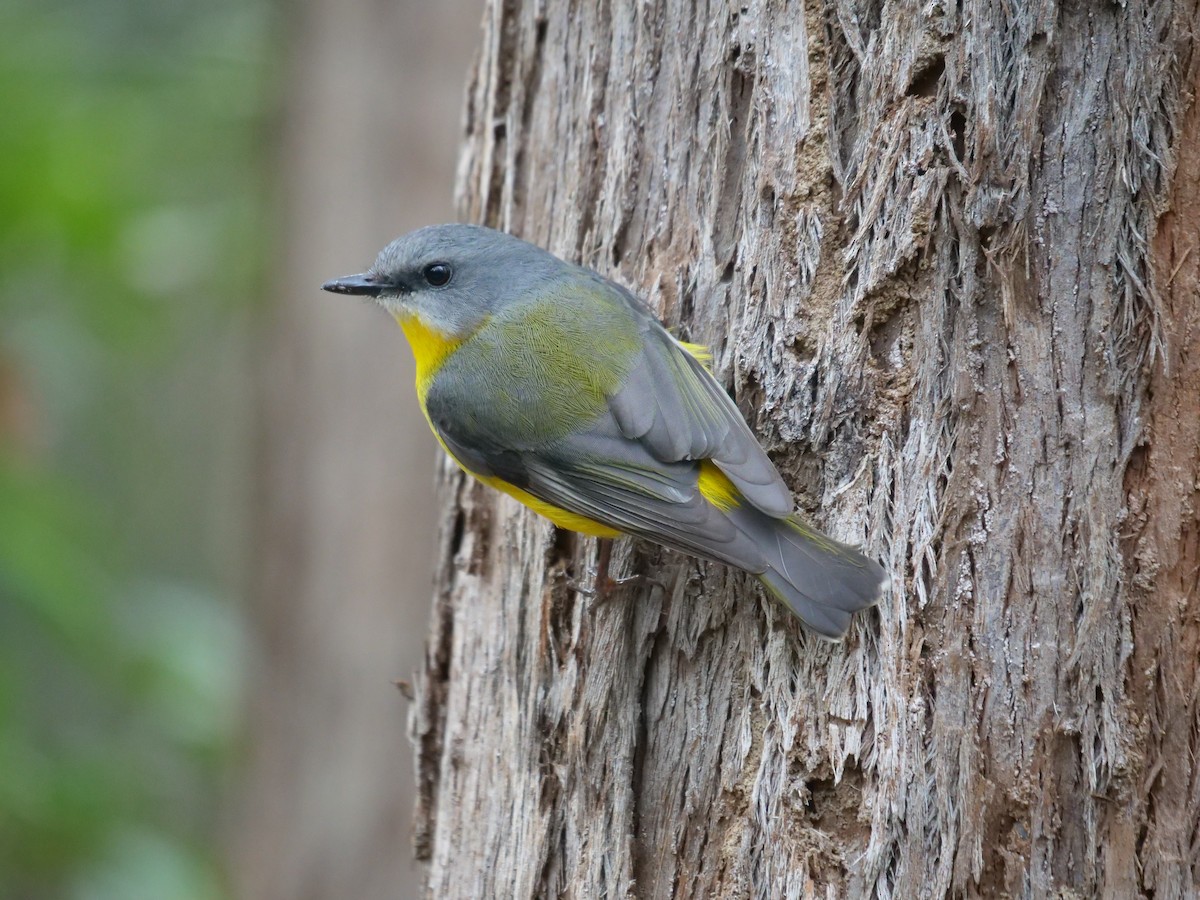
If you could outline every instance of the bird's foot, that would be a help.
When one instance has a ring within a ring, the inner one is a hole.
[[[659,584],[647,576],[638,574],[616,578],[608,576],[600,577],[600,573],[594,570],[588,570],[589,578],[585,581],[570,577],[565,578],[565,584],[569,589],[586,597],[607,600],[611,594],[620,588],[632,585],[647,583]]]
[[[662,583],[648,576],[639,574],[615,578],[609,575],[612,547],[612,541],[606,539],[599,542],[596,568],[588,571],[590,586],[574,578],[567,578],[567,584],[570,589],[601,603],[606,602],[612,598],[620,588],[647,583],[662,586]]]

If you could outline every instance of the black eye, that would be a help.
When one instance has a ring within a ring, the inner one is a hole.
[[[445,285],[451,280],[453,272],[449,264],[442,262],[436,262],[428,265],[423,269],[423,276],[428,284],[435,287],[440,287]]]

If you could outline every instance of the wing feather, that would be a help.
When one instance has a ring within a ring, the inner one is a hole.
[[[653,398],[655,394],[655,386],[646,357],[643,352],[638,357],[621,390],[609,399],[610,409],[620,428],[621,433],[630,439],[637,440],[643,439],[651,430],[656,423],[658,407],[657,402],[647,402],[646,398]]]
[[[549,492],[580,493],[580,501],[599,502],[592,485],[622,485],[632,500],[678,503],[692,502],[659,495],[646,479],[655,471],[671,471],[676,490],[685,489],[696,503],[696,461],[711,460],[730,480],[748,504],[773,517],[785,517],[793,511],[792,496],[730,397],[703,364],[662,327],[640,300],[619,286],[592,273],[580,272],[578,289],[597,293],[596,306],[612,318],[612,309],[623,304],[632,319],[618,363],[598,352],[596,365],[616,364],[617,384],[596,397],[600,408],[577,423],[562,421],[571,408],[541,402],[539,392],[561,400],[563,385],[553,381],[555,391],[533,384],[521,402],[509,402],[514,411],[507,419],[497,414],[480,383],[479,367],[446,365],[435,379],[425,401],[430,421],[448,448],[467,468],[482,475],[495,475],[527,490],[539,470]],[[512,420],[516,412],[529,417],[553,410],[559,418],[534,428]],[[524,391],[525,385],[511,385],[500,376],[501,387],[489,383],[488,390]],[[633,521],[633,513],[612,497],[606,497]],[[554,482],[551,469],[568,471],[569,476]],[[585,446],[594,436],[604,439],[606,447]],[[525,335],[520,329],[505,334],[510,341]],[[666,507],[655,512],[667,520],[672,515]]]
[[[681,493],[685,499],[663,496],[663,492],[651,493],[642,486],[630,482],[628,464],[606,464],[593,458],[581,466],[573,462],[552,462],[534,457],[526,460],[527,481],[523,489],[544,501],[604,523],[616,529],[707,558],[729,563],[752,572],[763,572],[767,560],[751,540],[717,509],[705,501],[691,481],[695,478],[693,467],[687,464],[666,464],[650,459],[657,472],[669,465],[676,470],[672,493]]]
[[[613,416],[595,427],[542,450],[501,450],[484,446],[469,446],[441,428],[437,433],[450,454],[475,474],[500,478],[544,502],[619,530],[700,556],[732,564],[753,572],[764,572],[768,562],[754,542],[699,493],[696,466],[690,462],[665,463],[654,457],[647,446],[623,437]]]
[[[622,435],[645,445],[657,460],[664,462],[709,459],[728,476],[747,501],[771,516],[788,516],[793,510],[792,496],[734,404],[712,375],[653,319],[647,318],[645,338],[640,355],[621,388],[608,401]]]

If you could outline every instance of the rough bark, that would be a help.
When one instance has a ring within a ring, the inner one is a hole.
[[[463,217],[510,230],[634,287],[684,338],[713,346],[716,367],[812,519],[840,539],[861,542],[893,572],[893,589],[839,646],[812,639],[743,576],[640,543],[618,543],[616,567],[655,579],[600,604],[572,590],[566,576],[587,579],[596,544],[561,532],[445,466],[439,588],[413,727],[418,746],[418,856],[428,861],[431,896],[1193,896],[1200,888],[1200,618],[1199,483],[1200,129],[1196,2],[1056,3],[810,1],[722,3],[495,0],[470,94],[459,200]]]

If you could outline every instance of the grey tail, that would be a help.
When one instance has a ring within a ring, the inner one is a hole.
[[[773,518],[746,504],[727,513],[738,529],[750,537],[766,559],[768,567],[758,576],[768,591],[787,605],[808,627],[821,636],[833,640],[841,639],[848,630],[853,614],[877,603],[889,580],[883,568],[856,548],[833,540],[808,526],[795,516],[784,519]]]

